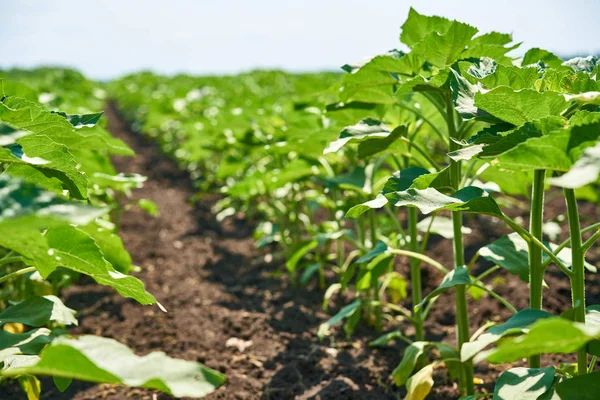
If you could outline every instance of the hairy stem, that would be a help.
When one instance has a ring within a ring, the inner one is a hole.
[[[576,322],[585,323],[586,314],[585,305],[585,278],[584,255],[578,209],[574,189],[564,189],[564,195],[566,200],[572,252],[572,267],[573,275],[571,278],[572,304],[575,312],[574,318]],[[578,374],[582,375],[587,373],[587,353],[584,347],[577,352]]]
[[[543,295],[543,285],[544,269],[542,261],[542,250],[535,246],[530,241],[529,246],[529,275],[530,297],[530,308],[535,309],[542,309]],[[545,170],[535,170],[531,198],[530,221],[530,227],[529,231],[532,236],[542,242],[542,231],[544,203],[544,190]],[[541,362],[540,355],[530,356],[529,363],[530,368],[540,368]]]
[[[457,346],[460,351],[464,343],[468,342],[470,337],[468,308],[465,285],[460,285],[455,288],[456,308],[457,338]],[[452,211],[453,234],[454,268],[465,266],[462,230],[462,213],[459,211]],[[461,394],[465,394],[470,395],[474,393],[474,373],[472,361],[469,360],[462,363]],[[454,106],[451,97],[447,95],[446,102],[446,120],[450,139],[457,137]],[[458,191],[461,180],[461,163],[451,160],[450,163],[450,176],[453,188]],[[449,149],[450,152],[458,149],[458,144],[451,140],[449,140]]]
[[[414,307],[422,301],[421,262],[418,258],[410,258],[410,270],[412,294],[412,301],[414,312],[415,341],[424,341],[424,323],[421,310]],[[419,252],[418,233],[417,229],[418,215],[417,209],[413,207],[408,207],[408,220],[410,240],[410,250],[416,253]]]

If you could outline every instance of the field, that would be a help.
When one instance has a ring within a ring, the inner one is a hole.
[[[599,57],[563,59],[541,48],[527,49],[519,59],[510,55],[518,46],[508,34],[480,32],[468,24],[420,14],[412,8],[399,36],[410,52],[395,50],[343,66],[341,72],[293,74],[280,71],[257,71],[231,76],[163,76],[143,71],[108,82],[93,82],[74,70],[54,68],[0,70],[0,163],[0,366],[1,399],[164,399],[173,398],[241,399],[594,399],[598,394],[600,342],[600,281],[596,269],[600,262],[600,108]]]

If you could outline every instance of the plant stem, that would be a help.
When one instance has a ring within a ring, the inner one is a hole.
[[[459,285],[455,289],[457,336],[457,345],[459,353],[464,343],[469,341],[470,335],[468,309],[465,285]],[[459,211],[452,211],[453,235],[454,268],[461,267],[465,265],[462,230],[462,213]],[[449,151],[451,152],[460,148],[452,139],[457,137],[454,105],[451,97],[447,95],[446,102],[446,120],[450,139],[449,142]],[[470,395],[474,393],[474,373],[472,361],[469,360],[462,363],[461,386],[460,390],[461,394]],[[450,178],[454,190],[458,190],[461,179],[461,163],[451,160],[450,163]]]
[[[421,265],[421,261],[416,258],[410,258],[410,270],[412,294],[412,301],[414,312],[415,341],[424,341],[424,323],[421,310],[415,309],[416,305],[420,304],[422,300]],[[418,233],[417,229],[418,215],[417,209],[413,207],[408,207],[408,226],[410,238],[410,250],[416,253],[419,252]]]
[[[24,259],[20,256],[9,256],[11,257],[7,257],[0,259],[0,266],[7,264],[19,262],[20,262]]]
[[[22,275],[26,273],[35,271],[37,269],[34,267],[28,267],[21,269],[0,277],[0,283],[2,283],[14,277],[16,277]]]
[[[446,274],[450,271],[438,262],[427,256],[423,254],[406,250],[400,249],[388,249],[387,251],[390,253],[409,257],[418,259],[425,262]]]
[[[564,194],[567,206],[567,210],[571,241],[572,257],[572,268],[573,274],[571,278],[572,304],[575,312],[574,319],[576,322],[585,323],[586,314],[585,305],[585,279],[584,256],[577,203],[574,190],[572,189],[564,189]],[[587,352],[584,348],[577,351],[578,374],[582,375],[587,373]]]
[[[543,285],[544,269],[542,261],[542,250],[535,246],[530,241],[529,246],[529,270],[530,308],[535,309],[542,309],[543,297]],[[529,231],[532,236],[542,242],[542,229],[543,221],[545,170],[535,170],[532,189],[530,216],[530,227]],[[529,363],[529,368],[540,368],[541,362],[540,355],[530,356]]]
[[[374,248],[376,244],[377,240],[376,223],[376,214],[374,209],[369,210],[369,225],[371,248]]]

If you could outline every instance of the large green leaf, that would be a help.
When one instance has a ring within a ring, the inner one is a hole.
[[[515,399],[524,400],[536,400],[551,389],[554,381],[555,371],[555,367],[541,368],[527,368],[519,367],[512,368],[502,373],[495,384],[493,400],[511,400]]]
[[[40,353],[40,359],[32,365],[25,366],[21,368],[15,367],[0,372],[0,374],[7,376],[15,376],[23,374],[44,375],[88,381],[157,389],[176,397],[201,397],[213,391],[225,382],[225,376],[198,363],[170,358],[163,353],[156,352],[140,357],[134,354],[128,347],[110,339],[86,335],[74,338],[59,337]]]
[[[464,50],[478,30],[469,25],[455,21],[453,21],[445,32],[441,34],[437,32],[430,32],[420,41],[413,46],[412,52],[420,56],[435,66],[442,68],[452,64],[457,61]]]
[[[463,344],[461,351],[461,359],[465,361],[473,357],[491,344],[496,342],[506,335],[512,335],[524,332],[524,330],[537,321],[544,318],[549,318],[554,315],[543,310],[531,309],[524,309],[515,314],[504,323],[491,327],[487,332],[480,335],[477,339]]]
[[[573,352],[579,349],[592,340],[600,337],[600,327],[587,326],[561,318],[548,318],[539,321],[532,325],[528,333],[524,335],[514,338],[508,338],[501,342],[497,348],[485,354],[488,361],[495,364],[499,363],[516,361],[531,356],[540,354],[555,353],[563,354]]]
[[[516,233],[512,233],[498,239],[490,244],[483,247],[479,250],[480,255],[489,261],[505,269],[512,274],[517,275],[525,282],[529,282],[529,252],[528,243],[520,236]],[[559,252],[557,256],[567,267],[571,267],[571,258],[572,254],[570,248],[566,247]],[[543,242],[549,250],[555,251],[559,246],[549,242]],[[596,270],[593,265],[586,263],[586,267],[590,270]],[[544,253],[543,255],[544,261],[549,257]]]
[[[523,125],[524,123],[545,117],[554,115],[558,115],[567,108],[569,104],[561,94],[550,92],[545,92],[541,93],[530,89],[526,89],[515,91],[508,87],[501,86],[485,93],[477,93],[475,96],[475,106],[502,120],[517,126]]]
[[[93,223],[77,228],[90,235],[108,262],[118,271],[124,273],[128,273],[132,268],[132,261],[131,257],[125,248],[121,238],[110,228],[101,226],[97,223]]]
[[[43,276],[48,276],[54,269],[56,264],[53,258],[48,254],[49,248],[46,239],[39,230],[17,224],[0,224],[0,246],[18,253],[23,258],[23,262],[27,265],[34,266],[38,269]]]
[[[37,355],[47,344],[51,342],[53,338],[49,329],[45,328],[40,328],[38,329],[34,329],[24,333],[18,334],[11,333],[5,330],[0,330],[0,363],[4,362],[5,359],[12,356],[21,355]]]
[[[29,135],[17,140],[17,144],[6,146],[0,149],[0,162],[11,164],[22,164],[39,170],[46,176],[35,180],[27,179],[32,175],[19,173],[19,170],[9,170],[8,173],[12,175],[21,177],[34,184],[47,188],[46,180],[54,178],[59,179],[74,197],[81,199],[87,198],[87,178],[79,169],[78,164],[74,157],[70,154],[66,146],[56,142],[44,135]]]
[[[568,379],[564,379],[556,385],[556,390],[561,400],[596,400],[600,391],[600,372],[596,372],[588,374],[581,375]]]
[[[61,300],[54,296],[49,295],[47,296],[32,296],[23,301],[5,309],[4,311],[0,312],[0,326],[6,323],[13,322],[35,327],[41,327],[52,321],[64,325],[77,325],[77,321],[74,316],[75,312],[64,305]]]
[[[447,31],[453,22],[443,17],[435,16],[426,16],[418,13],[415,9],[411,7],[407,18],[401,28],[400,40],[405,44],[411,47],[421,41],[424,37],[433,32],[443,33]]]
[[[552,68],[556,68],[561,66],[563,62],[559,57],[548,51],[538,48],[533,48],[528,50],[524,56],[522,61],[522,65],[526,66],[527,65],[536,64],[540,61]]]
[[[395,172],[386,182],[379,195],[374,199],[352,207],[347,211],[346,216],[352,218],[356,218],[371,209],[378,209],[383,207],[388,203],[388,199],[384,195],[398,191],[403,191],[411,187],[417,178],[421,176],[429,173],[429,171],[420,167],[411,167]]]
[[[0,104],[0,120],[16,128],[40,135],[46,135],[55,142],[65,145],[70,149],[95,150],[106,150],[113,154],[126,155],[133,155],[132,150],[121,141],[111,136],[104,129],[91,125],[98,120],[101,114],[75,115],[69,115],[48,111],[25,99],[14,97],[7,97]]]
[[[390,203],[396,206],[413,206],[419,208],[422,213],[427,214],[436,211],[446,210],[485,214],[497,216],[502,216],[502,213],[498,206],[489,193],[477,187],[471,186],[462,189],[450,196],[444,194],[433,188],[429,188],[421,190],[411,188],[405,191],[395,192],[387,194],[386,196]]]
[[[48,229],[46,236],[53,255],[59,265],[90,276],[98,283],[115,288],[121,295],[134,299],[142,304],[156,304],[156,299],[144,289],[144,285],[139,279],[124,274],[115,270],[111,264],[107,261],[93,239],[86,233],[76,228],[68,226],[69,227],[56,227]]]
[[[426,348],[432,344],[429,342],[414,342],[405,349],[400,364],[393,370],[392,375],[394,382],[397,386],[401,386],[405,384],[415,368],[417,361],[423,354]]]

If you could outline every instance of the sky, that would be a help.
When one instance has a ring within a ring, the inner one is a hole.
[[[419,1],[389,0],[159,0],[2,0],[2,22],[0,26],[0,68],[57,65],[74,67],[94,79],[108,79],[143,69],[165,74],[185,73],[202,74],[228,74],[260,68],[279,68],[291,71],[337,70],[339,66],[396,48],[402,48],[399,42],[400,27],[412,6],[422,14],[439,15],[469,23],[479,28],[481,32],[496,31],[512,33],[515,41],[523,41],[526,48],[541,47],[562,55],[600,54],[600,32],[597,19],[600,14],[600,0],[517,0],[503,1],[423,0]]]

